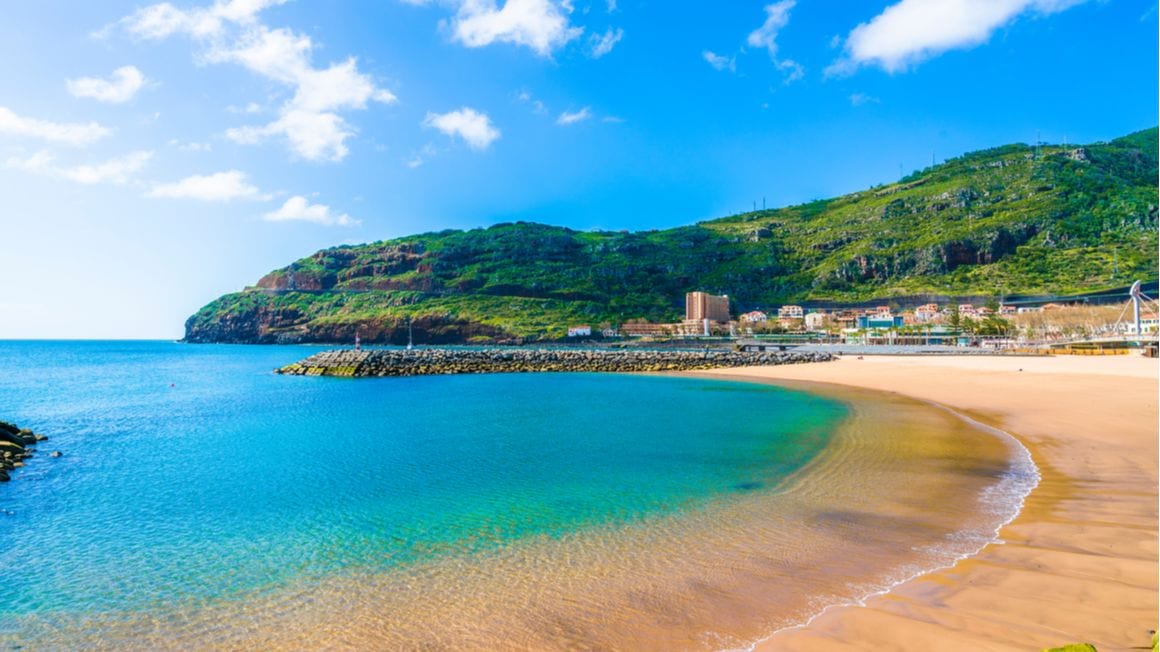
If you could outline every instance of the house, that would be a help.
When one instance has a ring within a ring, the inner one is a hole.
[[[620,330],[621,334],[628,336],[671,336],[676,329],[674,325],[669,323],[655,324],[643,321],[630,321],[622,324]]]
[[[765,312],[753,311],[742,314],[738,319],[742,322],[754,324],[757,323],[763,323],[769,320]]]
[[[806,314],[804,318],[805,328],[810,331],[824,331],[830,321],[830,315],[821,311],[815,311]]]
[[[856,326],[858,315],[852,311],[848,310],[834,313],[832,317],[842,329],[854,329]]]
[[[902,326],[904,322],[903,317],[894,315],[888,312],[882,313],[875,311],[876,312],[858,316],[856,322],[857,328],[865,330],[898,328]]]
[[[793,305],[784,305],[778,309],[778,316],[779,320],[788,319],[802,319],[804,316],[804,311],[801,306]]]
[[[915,321],[919,323],[928,323],[937,320],[941,315],[939,307],[936,303],[928,303],[916,308],[914,312]]]
[[[568,338],[579,337],[590,337],[592,334],[592,330],[590,326],[585,325],[581,326],[573,326],[568,328]]]

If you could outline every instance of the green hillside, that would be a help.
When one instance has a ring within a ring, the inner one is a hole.
[[[682,317],[684,293],[695,289],[731,295],[734,311],[807,300],[857,301],[903,295],[934,294],[1064,293],[1101,288],[1157,277],[1157,128],[1104,143],[1078,147],[1010,145],[969,154],[912,174],[898,183],[791,207],[742,214],[672,229],[641,232],[585,232],[534,223],[499,224],[485,229],[431,233],[378,242],[323,250],[264,276],[255,287],[211,301],[186,322],[187,341],[265,342],[350,341],[357,329],[365,341],[406,341],[406,320],[412,320],[418,342],[451,342],[512,336],[558,338],[570,324],[618,323],[636,318],[667,322]]]

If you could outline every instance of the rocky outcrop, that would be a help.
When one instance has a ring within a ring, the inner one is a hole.
[[[476,373],[542,372],[546,371],[631,372],[682,371],[734,367],[776,365],[828,361],[835,358],[830,354],[821,352],[746,352],[712,350],[700,351],[637,351],[510,349],[472,350],[422,349],[418,350],[335,350],[319,353],[277,370],[279,374],[296,375],[360,377],[404,376]]]
[[[30,430],[21,428],[13,424],[0,420],[0,482],[8,482],[11,478],[11,472],[24,466],[24,461],[34,455],[31,448],[41,441],[47,440],[46,436],[34,433]]]

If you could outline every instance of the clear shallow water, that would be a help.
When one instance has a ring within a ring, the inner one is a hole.
[[[0,489],[0,633],[20,641],[28,624],[147,613],[184,613],[285,590],[297,595],[346,577],[396,578],[440,560],[490,558],[526,541],[563,541],[583,547],[585,533],[607,533],[768,493],[821,452],[848,411],[844,403],[774,387],[685,378],[596,374],[531,374],[349,380],[276,376],[269,370],[308,355],[308,347],[189,346],[152,342],[0,342],[0,417],[51,436],[11,483]],[[65,452],[60,460],[46,457],[54,448]]]

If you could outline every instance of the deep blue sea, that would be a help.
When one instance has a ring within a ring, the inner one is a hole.
[[[775,387],[667,376],[595,374],[511,374],[369,379],[282,377],[271,370],[315,352],[317,348],[179,344],[167,342],[0,342],[0,417],[50,437],[0,491],[0,632],[17,635],[26,617],[148,611],[161,605],[204,604],[357,569],[383,573],[437,556],[476,554],[534,536],[558,537],[694,508],[704,502],[769,490],[823,449],[847,408],[835,401]]]

